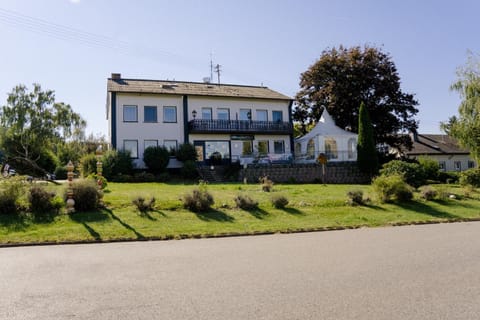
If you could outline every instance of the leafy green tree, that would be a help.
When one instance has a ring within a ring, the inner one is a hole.
[[[366,108],[364,103],[362,102],[360,106],[359,113],[358,137],[357,150],[357,163],[359,168],[362,172],[367,173],[371,175],[375,174],[378,170],[378,156],[374,139],[373,127],[372,126],[367,108]]]
[[[472,157],[479,161],[480,159],[480,56],[470,53],[467,63],[457,70],[457,81],[452,84],[451,90],[458,92],[462,99],[458,111],[460,115],[450,117],[448,121],[441,124],[441,128],[449,135],[458,140],[459,144],[463,147],[469,149]]]
[[[55,145],[62,143],[71,139],[82,139],[86,123],[79,114],[75,113],[69,104],[55,102],[54,91],[49,90],[43,91],[39,84],[34,84],[33,91],[29,92],[25,85],[17,85],[8,96],[6,105],[1,108],[0,123],[3,133],[0,146],[5,153],[7,160],[16,166],[17,170],[26,173],[41,174],[52,170],[51,166],[45,167],[44,163],[52,163],[51,159],[46,159],[52,154]],[[56,157],[53,162],[57,162]]]
[[[193,144],[187,143],[183,143],[185,144],[181,144],[176,152],[176,156],[179,161],[185,162],[190,160],[191,161],[196,161],[197,157],[197,153]]]
[[[308,70],[301,74],[300,81],[301,90],[296,94],[296,105],[292,117],[303,124],[303,130],[305,134],[308,123],[318,122],[325,107],[338,125],[343,128],[350,127],[353,132],[358,132],[359,103],[364,102],[371,117],[371,122],[375,128],[374,137],[377,144],[386,143],[391,146],[401,149],[410,148],[412,143],[408,136],[398,134],[416,129],[418,125],[414,118],[418,111],[416,107],[418,103],[412,94],[402,92],[400,85],[400,78],[391,57],[377,48],[368,46],[347,48],[341,47],[324,50],[318,61],[311,65]]]

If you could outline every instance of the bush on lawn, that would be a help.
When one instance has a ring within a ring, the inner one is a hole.
[[[99,176],[96,174],[90,174],[87,178],[93,180],[98,186],[98,181],[100,178],[101,188],[102,190],[106,188],[108,184],[108,183],[107,179],[103,176]]]
[[[480,187],[480,169],[478,168],[472,168],[474,169],[469,169],[464,171],[460,173],[459,183],[463,186],[470,186],[476,188]]]
[[[433,188],[430,186],[422,186],[420,190],[420,196],[424,199],[428,201],[434,200],[438,196],[438,192]]]
[[[77,180],[72,183],[73,194],[74,192],[73,198],[75,202],[75,210],[81,212],[97,210],[99,203],[99,194],[96,183],[92,180],[88,179],[82,180]],[[67,195],[65,190],[64,198],[67,199]]]
[[[245,210],[252,210],[257,208],[258,206],[258,201],[253,200],[252,198],[247,195],[238,194],[234,199],[234,201],[236,205],[236,207]]]
[[[286,204],[287,206],[289,202],[288,200],[285,196],[281,195],[276,195],[271,198],[271,202],[274,207],[278,209],[282,209],[286,207]]]
[[[29,189],[28,199],[30,211],[36,214],[42,214],[42,213],[46,214],[54,212],[58,212],[58,211],[62,206],[62,202],[59,202],[55,192],[48,191],[43,187],[38,185],[34,185]]]
[[[186,208],[194,212],[205,212],[210,210],[212,205],[214,204],[214,200],[212,195],[208,191],[205,183],[201,182],[198,188],[193,190],[192,193],[185,194],[182,200],[184,208]]]
[[[380,176],[374,179],[372,183],[373,189],[377,195],[380,201],[385,203],[395,201],[408,201],[413,198],[413,194],[412,187],[406,183],[401,175],[392,175],[390,176]]]
[[[273,184],[274,184],[272,180],[271,180],[266,176],[262,176],[264,177],[260,177],[259,180],[260,183],[262,188],[262,191],[267,192],[271,192],[273,189]]]
[[[20,205],[19,203],[21,196],[25,194],[25,189],[24,183],[25,177],[18,176],[14,176],[9,178],[8,180],[4,180],[1,186],[0,193],[0,214],[13,214],[17,213]]]
[[[423,172],[424,176],[425,179],[437,181],[439,176],[440,168],[438,161],[432,159],[432,158],[421,156],[423,157],[419,157],[418,161],[421,168]]]
[[[143,197],[142,196],[138,196],[132,200],[132,203],[136,206],[137,210],[141,212],[141,213],[145,213],[149,211],[153,211],[156,200],[154,197],[150,197],[152,198],[148,201]]]
[[[361,190],[351,190],[347,192],[347,203],[350,205],[362,205],[364,204],[363,195],[363,191]]]
[[[405,182],[410,185],[416,188],[420,186],[425,183],[425,173],[421,165],[417,163],[406,162],[399,160],[393,160],[383,165],[382,169],[380,171],[381,176],[393,176],[398,175],[402,176]]]

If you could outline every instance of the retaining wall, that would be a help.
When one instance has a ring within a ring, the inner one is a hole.
[[[366,184],[370,182],[370,178],[358,170],[356,163],[337,163],[326,165],[324,171],[321,165],[315,164],[270,165],[268,166],[249,166],[240,170],[239,176],[239,180],[243,182],[245,177],[249,183],[257,183],[260,177],[267,176],[275,182],[319,183],[340,184]]]

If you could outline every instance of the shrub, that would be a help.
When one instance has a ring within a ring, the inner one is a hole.
[[[225,171],[224,176],[228,179],[232,181],[238,181],[239,173],[242,167],[240,163],[241,162],[233,162],[227,166]]]
[[[425,183],[425,174],[420,164],[416,163],[412,163],[399,160],[393,160],[383,165],[383,167],[380,171],[380,175],[386,176],[401,175],[404,179],[406,183],[414,187],[418,187]]]
[[[429,201],[434,200],[437,196],[438,195],[437,191],[430,186],[423,186],[420,190],[421,197],[426,200]]]
[[[156,181],[155,175],[151,174],[153,173],[144,172],[141,172],[134,174],[133,179],[134,182],[152,182]]]
[[[169,173],[168,172],[164,172],[156,176],[156,181],[161,182],[166,182],[170,180],[170,178],[171,178]]]
[[[104,155],[102,159],[103,165],[103,176],[108,180],[112,180],[113,177],[121,174],[124,175],[132,175],[134,169],[132,160],[130,152],[125,150],[108,150]]]
[[[426,179],[433,180],[438,180],[438,178],[440,170],[439,163],[431,158],[427,157],[419,157],[418,162],[423,171],[425,180]]]
[[[195,179],[198,175],[197,169],[196,166],[195,161],[190,160],[186,160],[183,165],[181,172],[182,177],[187,178]]]
[[[267,192],[271,192],[273,189],[273,181],[268,178],[267,176],[264,176],[259,178],[259,181],[262,187],[262,191]]]
[[[94,181],[97,185],[98,187],[98,180],[100,179],[101,184],[101,188],[102,190],[106,188],[108,184],[108,183],[107,179],[103,176],[100,176],[100,177],[96,174],[90,174],[88,177],[88,179],[90,179]]]
[[[142,213],[146,213],[145,212],[154,210],[154,207],[156,199],[153,196],[148,202],[144,197],[140,196],[138,196],[132,200],[132,203],[138,208],[136,209]]]
[[[55,169],[54,173],[56,177],[56,179],[62,180],[66,180],[67,179],[67,175],[68,171],[66,167],[67,166],[57,166]]]
[[[438,180],[443,183],[449,183],[447,184],[456,183],[459,181],[459,173],[457,172],[446,172],[440,171],[438,174]]]
[[[288,199],[284,196],[280,195],[276,195],[271,198],[271,202],[274,207],[278,209],[283,209],[289,203]]]
[[[347,203],[350,205],[360,205],[364,204],[363,195],[363,191],[361,190],[351,190],[347,192],[347,199],[348,197]]]
[[[3,181],[0,191],[0,214],[14,214],[18,212],[19,206],[19,201],[21,196],[25,193],[24,186],[24,178],[19,176],[15,177],[11,177],[10,179]]]
[[[235,197],[234,200],[236,207],[245,210],[252,210],[258,207],[258,201],[253,200],[252,198],[247,195],[244,195],[240,194]]]
[[[393,175],[389,176],[380,176],[374,179],[372,183],[373,189],[376,194],[381,202],[402,201],[407,201],[413,199],[413,194],[412,189],[403,179],[402,175]]]
[[[81,212],[87,211],[91,211],[97,209],[99,204],[99,194],[96,183],[90,179],[84,180],[77,180],[72,183],[73,193],[74,193],[73,198],[75,202],[75,210]],[[65,199],[67,198],[66,191],[65,193]]]
[[[53,211],[54,207],[53,206],[52,201],[55,196],[55,192],[51,192],[47,191],[43,186],[35,185],[30,188],[28,196],[29,207],[31,212],[38,213],[45,213]]]
[[[143,160],[150,171],[154,173],[158,173],[163,172],[166,168],[168,164],[170,157],[169,151],[165,147],[161,146],[154,147],[149,147],[144,151]]]
[[[213,196],[205,189],[194,189],[191,194],[185,194],[182,200],[183,202],[183,206],[191,211],[196,212],[205,212],[209,210],[214,203]]]
[[[463,186],[471,186],[477,188],[475,187],[480,187],[480,169],[478,168],[472,168],[474,169],[469,169],[464,171],[460,173],[459,183]]]
[[[176,158],[180,161],[185,162],[190,160],[191,161],[196,161],[197,157],[197,154],[194,145],[193,145],[189,143],[184,143],[186,144],[180,144],[178,149],[176,152]]]

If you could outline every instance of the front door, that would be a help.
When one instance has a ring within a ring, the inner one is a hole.
[[[195,150],[197,154],[197,162],[199,162],[204,163],[205,159],[204,141],[195,141],[194,144]]]

